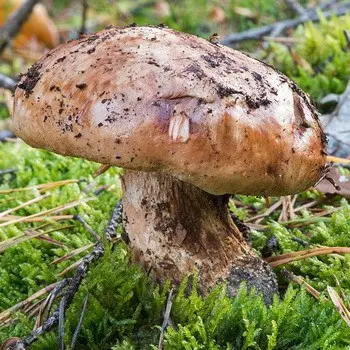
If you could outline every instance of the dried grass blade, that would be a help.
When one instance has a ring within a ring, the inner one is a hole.
[[[16,211],[29,205],[40,201],[50,196],[51,194],[52,193],[48,193],[30,200],[17,206],[18,207],[11,208],[7,210],[0,213],[0,217],[3,217],[11,213],[12,212]]]
[[[332,287],[328,286],[327,285],[327,290],[333,303],[335,306],[335,307],[349,327],[350,327],[350,312],[345,306],[342,300],[338,294]]]
[[[15,305],[4,311],[0,313],[0,322],[3,322],[10,317],[12,313],[18,310],[27,305],[36,299],[44,295],[54,289],[58,282],[56,282],[52,284],[43,288],[32,295],[26,299]]]
[[[90,243],[92,244],[89,244],[74,250],[67,254],[59,258],[58,258],[51,262],[51,264],[57,264],[63,261],[69,260],[71,258],[78,255],[83,252],[89,249],[94,246],[95,246],[95,243]]]
[[[275,267],[311,257],[316,256],[322,255],[337,254],[350,254],[350,247],[324,247],[320,248],[317,248],[289,253],[283,254],[278,256],[274,256],[264,259],[269,263],[271,267]]]
[[[45,216],[49,214],[54,214],[58,212],[73,208],[85,202],[92,201],[90,200],[94,200],[97,198],[88,197],[87,198],[83,198],[72,202],[67,204],[66,204],[50,209],[24,217],[20,217],[0,224],[0,227],[2,227],[10,225],[15,223],[22,222],[25,218],[27,219]]]

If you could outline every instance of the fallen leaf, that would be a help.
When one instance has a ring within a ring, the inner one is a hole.
[[[335,184],[336,185],[340,187],[340,190],[337,190],[331,182],[326,178],[324,178],[320,183],[319,182],[315,188],[322,193],[329,194],[338,194],[346,198],[350,198],[350,175],[344,175],[340,174],[337,168],[333,167],[332,167],[329,172],[327,176],[329,178],[333,180]]]

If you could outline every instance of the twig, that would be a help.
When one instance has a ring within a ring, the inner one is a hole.
[[[100,241],[101,238],[92,228],[79,214],[77,214],[72,218],[82,224],[85,229],[98,241]]]
[[[107,226],[106,233],[107,240],[110,241],[114,238],[116,237],[116,230],[118,226],[122,223],[122,215],[123,209],[122,202],[120,199],[117,204],[114,208],[111,216]]]
[[[16,138],[15,134],[12,131],[8,130],[0,130],[0,142],[4,142],[7,141],[12,138]]]
[[[303,15],[306,11],[306,9],[296,0],[285,0],[286,4],[296,13],[300,15]]]
[[[81,328],[87,305],[88,299],[88,294],[87,294],[84,300],[82,309],[81,314],[79,319],[78,324],[73,335],[71,344],[70,349],[73,350],[76,344],[76,341]]]
[[[264,218],[268,216],[274,211],[281,205],[282,205],[282,199],[279,200],[268,208],[263,214],[257,215],[253,217],[249,218],[244,222],[248,223],[246,222],[256,221],[257,224]]]
[[[230,34],[222,39],[220,43],[224,45],[228,45],[241,42],[247,40],[256,40],[268,35],[273,36],[277,36],[281,33],[290,28],[292,28],[309,21],[315,22],[319,21],[319,18],[316,9],[311,9],[303,15],[298,18],[294,19],[290,19],[278,22],[273,24],[251,29],[243,32]],[[323,17],[328,18],[334,15],[340,16],[346,14],[350,9],[350,3],[340,4],[333,9],[323,12]],[[270,34],[273,33],[274,35]]]
[[[29,17],[32,11],[34,6],[40,1],[38,0],[26,0],[18,9],[9,16],[5,24],[0,31],[0,55],[8,45],[13,37],[18,34],[21,28],[24,23]]]
[[[172,306],[172,299],[173,289],[171,289],[168,296],[167,303],[164,315],[163,322],[161,327],[161,331],[158,346],[158,350],[162,350],[163,346],[164,332],[167,326],[168,326],[170,314]]]
[[[347,44],[346,49],[349,50],[350,48],[350,35],[348,31],[346,30],[343,31]]]
[[[41,326],[42,324],[43,316],[45,312],[47,314],[46,318],[47,320],[49,313],[50,315],[52,305],[53,303],[62,292],[65,287],[67,286],[71,279],[72,278],[66,278],[58,283],[55,287],[50,293],[42,306],[41,310],[40,310],[36,321],[34,330]]]
[[[4,321],[10,317],[12,313],[24,307],[29,304],[36,299],[40,297],[49,292],[55,288],[57,284],[57,282],[43,288],[26,299],[22,301],[8,309],[0,313],[0,322]]]
[[[7,221],[15,219],[19,219],[21,218],[20,222],[45,222],[49,220],[54,221],[67,220],[71,220],[73,219],[73,215],[58,215],[48,216],[30,217],[26,217],[12,216],[11,215],[4,217],[0,218],[0,221]]]
[[[9,168],[11,169],[0,170],[0,176],[4,176],[3,175],[16,173],[18,170],[14,168]]]
[[[66,301],[65,296],[63,296],[60,302],[59,306],[58,325],[58,345],[59,345],[58,349],[60,350],[64,350],[65,346],[64,345],[64,320],[65,316],[66,306],[65,307]]]
[[[298,43],[302,42],[302,39],[290,37],[279,37],[265,36],[264,35],[263,40],[267,41],[271,41],[280,43],[285,45],[289,45]]]
[[[87,18],[88,4],[88,0],[82,0],[82,20],[80,29],[79,34],[81,35],[86,34],[86,22]]]
[[[6,89],[11,90],[9,91],[13,92],[15,91],[16,81],[9,77],[1,73],[0,74],[0,87]]]
[[[346,301],[348,305],[348,308],[350,304],[349,299],[345,294],[343,289],[340,284],[339,281],[335,275],[334,274],[335,281],[338,287],[339,289],[340,287],[341,294],[344,301],[344,302]]]
[[[68,309],[73,300],[75,295],[87,272],[92,263],[99,259],[104,253],[104,249],[102,241],[99,241],[91,253],[87,255],[79,265],[76,270],[75,275],[69,280],[67,288],[64,293],[63,298],[65,298],[65,309]],[[18,343],[18,346],[21,346],[25,348],[37,340],[40,335],[51,330],[56,327],[58,323],[60,311],[58,307],[52,314],[41,326],[36,329],[28,336]],[[119,223],[122,219],[115,213],[119,213],[121,216],[120,202],[118,202],[112,213],[112,216],[110,220],[106,229],[106,236],[108,241],[110,241],[110,236],[107,232],[115,232],[115,223]]]

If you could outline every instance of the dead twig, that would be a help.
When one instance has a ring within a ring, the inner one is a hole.
[[[57,282],[43,288],[32,295],[26,299],[22,301],[8,309],[0,313],[0,322],[3,322],[7,320],[11,315],[13,313],[33,302],[35,300],[49,292],[55,288],[57,284]]]
[[[91,197],[87,197],[72,202],[67,204],[62,205],[51,209],[40,212],[24,217],[18,217],[11,220],[11,219],[0,224],[0,227],[2,227],[21,222],[25,219],[30,219],[40,217],[47,216],[47,218],[51,218],[47,215],[51,214],[55,214],[59,212],[74,208],[84,203],[96,199]]]
[[[80,331],[87,306],[88,298],[89,295],[87,294],[84,300],[82,309],[81,314],[79,319],[78,324],[75,330],[73,335],[71,344],[70,349],[73,350],[74,350],[76,343],[77,338]]]
[[[87,18],[88,4],[88,0],[82,0],[82,19],[81,26],[79,32],[80,35],[86,34],[86,22]]]
[[[8,174],[13,174],[17,172],[18,170],[14,168],[9,168],[11,169],[0,170],[0,176],[2,176]]]
[[[1,73],[0,74],[0,87],[12,91],[10,92],[14,92],[15,90],[16,85],[16,81],[9,77]]]
[[[275,203],[270,206],[263,214],[261,214],[251,217],[246,220],[245,219],[245,223],[253,221],[255,221],[256,224],[259,224],[262,220],[263,219],[268,216],[273,212],[280,206],[282,205],[282,198]]]
[[[59,306],[58,325],[58,349],[60,350],[64,350],[65,346],[64,345],[64,322],[66,307],[66,300],[65,296],[63,296],[60,302]]]
[[[252,29],[238,33],[233,33],[223,38],[220,43],[224,45],[229,45],[247,40],[257,40],[265,36],[278,36],[286,30],[292,28],[309,21],[315,22],[319,21],[319,17],[315,8],[306,11],[301,17],[294,19],[290,19],[282,21],[272,24]],[[323,17],[328,18],[334,15],[338,16],[345,15],[350,9],[350,3],[345,2],[342,4],[336,4],[333,9],[328,10],[323,12]]]
[[[8,130],[0,130],[0,142],[5,142],[10,140],[11,139],[16,138],[15,134],[12,131]]]
[[[19,341],[16,349],[20,349],[20,345],[24,349],[37,340],[40,335],[53,329],[59,324],[59,319],[61,319],[61,325],[62,323],[62,312],[65,312],[69,307],[73,300],[75,295],[78,290],[92,263],[93,263],[103,256],[104,252],[104,247],[101,239],[91,253],[87,255],[77,267],[74,275],[71,279],[66,279],[67,283],[67,287],[63,293],[62,299],[64,298],[63,308],[58,307],[51,315],[41,326],[37,328],[28,336]],[[121,218],[117,215],[121,215],[121,204],[118,202],[112,213],[111,218],[106,229],[106,237],[109,242],[114,235],[116,227],[115,228],[116,223],[121,223]],[[63,338],[62,331],[60,337]]]
[[[166,308],[164,314],[163,322],[161,327],[161,331],[158,346],[158,350],[162,350],[163,348],[163,346],[164,332],[169,323],[170,314],[172,306],[172,299],[173,289],[171,289],[168,296]]]
[[[34,7],[40,0],[26,0],[18,9],[9,16],[4,26],[0,30],[0,55],[8,45],[13,37],[17,35],[25,21],[28,19]]]
[[[117,204],[114,208],[112,212],[112,214],[108,223],[106,231],[106,237],[108,241],[112,241],[116,236],[116,230],[119,225],[122,224],[122,215],[123,209],[122,202],[120,199]]]
[[[294,0],[284,0],[285,2],[290,8],[292,10],[296,13],[300,15],[303,15],[307,10],[298,2],[300,1]]]
[[[85,229],[98,241],[101,239],[100,237],[92,228],[83,218],[81,215],[77,214],[72,218],[82,224]]]

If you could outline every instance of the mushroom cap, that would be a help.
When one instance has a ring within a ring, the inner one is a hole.
[[[54,48],[59,42],[59,35],[56,26],[49,16],[45,6],[43,4],[38,3],[33,8],[32,12],[27,20],[23,24],[19,33],[14,40],[14,46],[17,48],[28,48],[30,45],[33,39],[42,44],[48,48]],[[18,9],[23,4],[24,0],[0,0],[0,25],[3,25],[11,13]]]
[[[132,170],[167,173],[213,194],[237,193],[255,195],[283,195],[297,193],[312,186],[323,175],[325,160],[325,138],[318,119],[317,113],[308,96],[284,75],[269,66],[242,53],[197,37],[161,27],[110,27],[99,32],[59,46],[40,59],[21,79],[15,92],[14,112],[11,127],[15,134],[33,147],[44,148],[60,154],[79,157]]]

